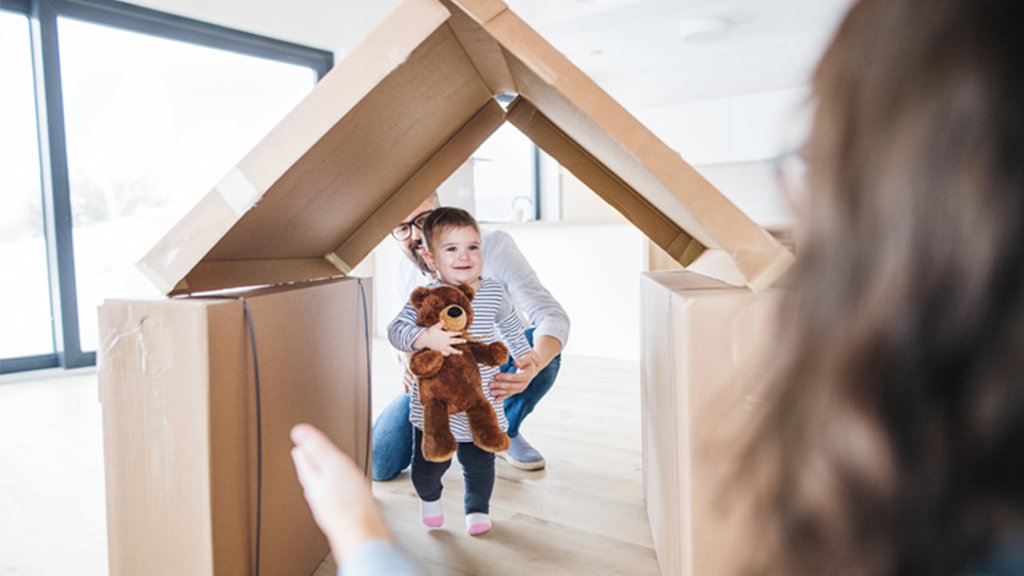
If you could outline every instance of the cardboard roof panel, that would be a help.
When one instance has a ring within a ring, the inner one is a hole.
[[[346,238],[345,242],[326,257],[340,269],[348,273],[353,265],[369,254],[382,238],[380,230],[383,222],[388,230],[403,219],[425,198],[431,194],[475,152],[505,121],[505,112],[494,99],[489,101],[451,138],[408,179],[367,218],[359,228]]]
[[[538,110],[547,123],[556,127],[592,158],[597,166],[587,172],[610,171],[632,190],[594,187],[585,173],[574,173],[685,267],[703,251],[685,237],[690,236],[705,247],[727,251],[748,285],[757,289],[770,284],[792,262],[792,255],[765,231],[755,224],[694,169],[509,9],[496,11],[491,0],[460,0],[455,3],[465,6],[502,47],[518,93]],[[674,233],[664,226],[665,218],[679,226],[681,234]],[[572,171],[558,154],[546,151]]]
[[[686,265],[692,262],[704,252],[704,246],[654,207],[613,171],[601,163],[575,141],[556,126],[527,101],[518,99],[510,106],[508,119],[539,146],[639,228],[656,244],[664,249],[673,259]]]
[[[727,254],[733,280],[757,288],[770,284],[788,265],[793,256],[739,210],[699,174],[498,0],[407,0],[352,52],[139,263],[166,294],[319,278],[348,272],[410,211],[451,174],[507,117],[493,99],[497,94],[516,93],[520,99],[509,109],[508,118],[685,267],[707,251]]]

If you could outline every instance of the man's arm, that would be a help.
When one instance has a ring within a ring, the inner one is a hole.
[[[502,231],[492,231],[487,234],[484,240],[484,275],[495,279],[502,284],[515,306],[525,314],[529,323],[535,328],[534,336],[536,345],[544,336],[552,339],[545,345],[547,355],[540,349],[536,349],[544,360],[544,366],[559,353],[567,342],[570,329],[570,320],[563,307],[542,284],[534,271],[510,235]]]
[[[562,351],[569,335],[570,323],[567,313],[552,295],[540,282],[535,272],[510,236],[502,231],[489,232],[484,241],[484,275],[493,277],[501,283],[515,305],[525,313],[530,323],[535,327],[534,338],[535,363],[528,358],[516,358],[517,372],[499,373],[491,387],[492,394],[499,399],[520,393],[529,385],[530,381]]]

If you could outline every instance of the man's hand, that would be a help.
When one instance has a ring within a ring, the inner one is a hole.
[[[491,395],[498,400],[503,400],[509,397],[520,393],[525,390],[534,377],[541,371],[541,359],[538,353],[532,349],[515,360],[517,371],[505,373],[499,372],[490,386]]]
[[[438,322],[419,335],[413,343],[413,348],[417,350],[428,349],[434,350],[439,352],[446,357],[452,354],[459,355],[463,353],[453,347],[456,345],[466,343],[466,341],[459,332],[449,332],[445,331],[443,322]]]

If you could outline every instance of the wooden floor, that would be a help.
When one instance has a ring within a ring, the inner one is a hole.
[[[639,369],[637,363],[566,356],[556,385],[521,431],[548,459],[548,469],[533,473],[518,471],[499,459],[491,512],[495,528],[487,535],[475,538],[466,535],[462,510],[462,479],[456,462],[445,478],[445,528],[428,531],[419,520],[418,502],[407,472],[392,482],[374,483],[374,490],[401,546],[426,575],[528,575],[585,574],[645,576],[659,573],[643,505],[642,483]],[[78,371],[72,374],[56,373],[0,377],[0,575],[107,574],[103,489],[102,434],[94,371]],[[382,341],[375,342],[374,409],[380,411],[399,389],[398,366]],[[328,557],[316,575],[333,575],[335,565]]]

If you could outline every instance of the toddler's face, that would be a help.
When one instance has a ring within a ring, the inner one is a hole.
[[[432,257],[435,269],[442,280],[449,284],[467,283],[474,286],[482,270],[482,249],[480,235],[475,229],[469,226],[442,231],[437,236],[436,247],[432,245],[430,253]]]

